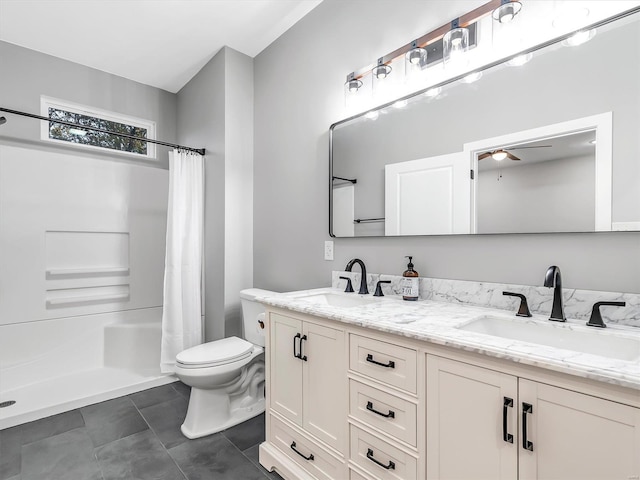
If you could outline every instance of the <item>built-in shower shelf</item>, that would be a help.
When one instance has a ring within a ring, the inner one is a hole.
[[[64,297],[48,299],[46,302],[47,306],[58,306],[70,304],[89,303],[97,302],[104,303],[112,302],[122,300],[129,300],[129,292],[125,293],[94,295],[89,295],[69,297]]]
[[[87,267],[85,268],[55,268],[47,269],[46,272],[47,276],[51,277],[58,276],[90,276],[103,275],[107,276],[118,275],[129,275],[129,267]]]

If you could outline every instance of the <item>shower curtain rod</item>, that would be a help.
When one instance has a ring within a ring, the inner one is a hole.
[[[76,123],[57,120],[42,116],[0,107],[0,111],[8,113],[51,122],[80,128],[86,130],[96,131],[113,135],[132,139],[165,146],[196,152],[204,156],[205,152],[205,148],[198,149],[196,148],[183,146],[158,140],[143,138],[136,136],[120,133],[110,131],[94,127],[82,125]]]

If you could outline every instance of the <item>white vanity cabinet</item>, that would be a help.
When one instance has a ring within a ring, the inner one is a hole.
[[[279,449],[261,448],[260,460],[268,468],[275,467],[283,472],[290,472],[294,479],[301,475],[295,469],[299,466],[321,479],[343,478],[347,475],[343,453],[346,448],[347,382],[346,378],[347,362],[344,330],[313,321],[303,316],[268,311],[269,327],[267,341],[267,443]]]
[[[260,463],[267,469],[275,468],[286,480],[472,480],[640,480],[640,391],[561,372],[395,334],[269,306],[266,350],[267,382],[266,440],[260,447]]]
[[[499,479],[626,480],[640,478],[640,409],[630,406],[462,362],[427,354],[427,449],[426,453],[427,475],[428,480],[469,478],[478,479]]]

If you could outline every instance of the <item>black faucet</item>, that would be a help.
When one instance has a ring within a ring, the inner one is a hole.
[[[550,266],[545,275],[544,286],[549,288],[553,287],[554,291],[552,311],[549,320],[554,321],[565,322],[566,318],[564,313],[562,293],[562,285],[560,269],[556,266]]]
[[[361,282],[358,294],[368,294],[367,281],[366,267],[363,261],[357,258],[355,258],[348,262],[345,268],[345,271],[351,272],[354,264],[357,263],[361,266]]]

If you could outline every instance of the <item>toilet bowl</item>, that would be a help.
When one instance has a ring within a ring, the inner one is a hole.
[[[258,296],[274,295],[274,292],[257,289],[248,289],[240,292],[242,310],[244,339],[237,337],[230,337],[202,344],[180,352],[176,357],[175,373],[182,382],[191,387],[191,393],[186,417],[181,427],[182,433],[188,438],[192,439],[215,433],[233,426],[260,414],[265,411],[264,386],[265,378],[264,355],[264,336],[263,327],[264,307],[254,299]]]

